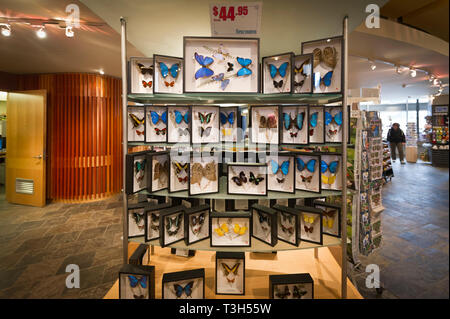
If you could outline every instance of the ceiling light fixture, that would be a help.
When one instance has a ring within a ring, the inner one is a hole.
[[[65,34],[66,36],[71,38],[75,36],[74,35],[73,27],[69,25],[67,26],[66,26],[65,30]]]
[[[36,32],[37,37],[42,39],[47,37],[46,36],[45,26],[41,26]]]
[[[397,74],[401,74],[402,72],[402,70],[400,66],[396,66],[396,72]]]
[[[375,63],[371,61],[371,64],[370,68],[373,72],[377,67]]]
[[[3,36],[8,37],[11,35],[11,28],[9,24],[2,24],[0,25],[1,27],[1,32]]]
[[[410,73],[411,77],[415,78],[417,74],[417,71],[415,69],[411,68],[410,69]]]
[[[437,78],[436,77],[433,81],[433,85],[436,86],[438,86],[440,82],[441,81]]]
[[[104,72],[101,68],[99,71],[99,74],[104,75]]]

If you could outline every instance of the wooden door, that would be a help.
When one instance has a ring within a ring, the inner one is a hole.
[[[7,127],[6,136],[7,140],[6,161],[6,200],[11,203],[43,207],[46,203],[46,98],[47,94],[46,90],[36,90],[34,91],[12,92],[8,94],[7,101]]]

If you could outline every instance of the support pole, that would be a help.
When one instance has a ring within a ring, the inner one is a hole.
[[[128,227],[127,204],[127,195],[125,191],[126,177],[126,164],[125,157],[127,153],[128,149],[127,140],[127,63],[126,42],[127,44],[126,35],[126,20],[122,17],[120,18],[121,26],[121,56],[122,90],[122,144],[123,176],[122,186],[123,202],[123,260],[124,264],[128,264]]]
[[[341,241],[342,256],[341,275],[341,299],[347,299],[347,145],[349,129],[349,117],[347,104],[348,86],[348,16],[345,16],[343,24],[343,36],[344,40],[343,42],[344,58],[343,65],[344,69],[343,98],[342,102],[343,108],[343,117],[344,119],[342,149],[342,162],[341,166],[342,172],[342,207],[341,212],[342,216],[341,221],[342,236]]]

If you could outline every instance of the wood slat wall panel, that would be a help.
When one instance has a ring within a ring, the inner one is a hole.
[[[111,77],[92,74],[79,74],[65,73],[58,74],[18,75],[18,90],[27,90],[46,89],[48,93],[47,102],[47,198],[62,201],[87,201],[104,198],[122,190],[122,139],[121,80]]]

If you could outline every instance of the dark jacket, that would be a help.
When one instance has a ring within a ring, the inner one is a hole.
[[[399,128],[396,130],[395,130],[392,128],[388,130],[387,139],[388,142],[397,143],[405,143],[406,141],[404,132]]]

